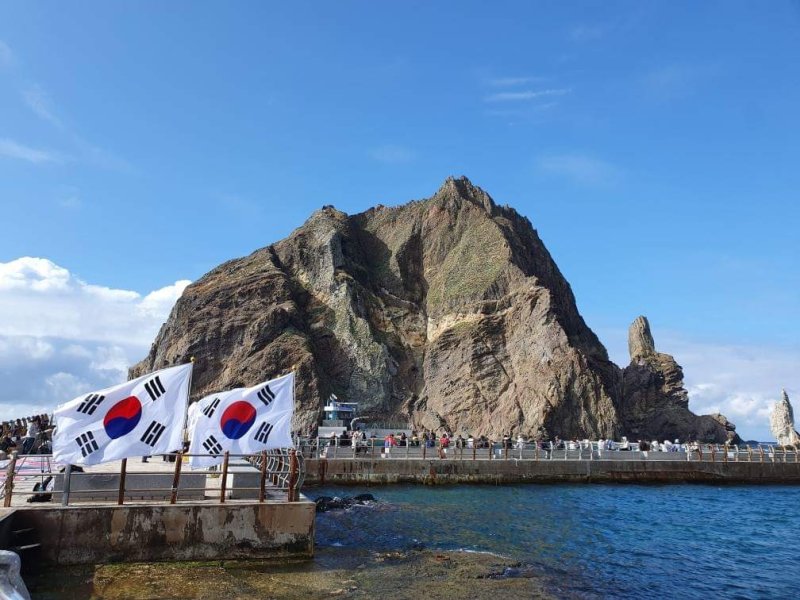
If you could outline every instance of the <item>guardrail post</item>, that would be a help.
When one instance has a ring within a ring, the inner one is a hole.
[[[183,457],[182,452],[179,451],[176,455],[176,461],[171,492],[170,504],[176,504],[178,495],[179,484],[182,466],[182,459]]]
[[[228,466],[229,460],[229,453],[227,450],[224,454],[223,463],[223,468],[221,476],[220,503],[224,503],[225,500],[227,481]]]
[[[297,492],[296,488],[298,477],[298,463],[296,455],[296,452],[293,448],[290,452],[290,471],[288,488],[288,501],[293,502],[297,501]]]
[[[423,441],[423,445],[422,456],[423,459],[426,459],[427,445],[427,441]]]
[[[493,458],[493,443],[490,439],[488,443],[489,445],[489,449],[488,447],[489,453],[489,460],[492,460]]]
[[[265,498],[266,475],[267,471],[267,454],[265,449],[261,453],[260,477],[259,490],[259,501],[260,503],[264,502]]]
[[[710,445],[711,461],[712,463],[715,462],[715,447],[714,445]]]
[[[765,455],[763,447],[759,446],[760,458],[760,462],[763,463],[764,461],[764,455]]]
[[[17,452],[13,452],[7,469],[5,485],[4,507],[10,507],[11,505],[14,483],[15,468],[17,460]]]
[[[509,450],[508,446],[509,442],[505,442],[504,440],[504,456],[505,460],[508,460],[508,456]]]
[[[118,494],[118,505],[123,505],[124,501],[125,486],[126,480],[126,476],[127,458],[123,458],[121,461],[120,472],[120,478]]]
[[[69,502],[70,488],[71,477],[72,469],[72,465],[68,464],[65,469],[64,476],[64,481],[62,495],[62,506],[67,506]]]
[[[473,449],[472,455],[472,459],[473,461],[476,460],[476,452],[477,446],[475,441],[473,441],[472,451]]]

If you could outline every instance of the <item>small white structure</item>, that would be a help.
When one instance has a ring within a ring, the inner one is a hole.
[[[358,403],[352,402],[342,402],[332,393],[326,405],[323,409],[325,414],[324,425],[329,426],[341,426],[348,427],[351,421],[354,417],[357,411]]]

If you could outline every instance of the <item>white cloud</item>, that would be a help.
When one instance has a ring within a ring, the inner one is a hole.
[[[535,83],[539,83],[545,81],[545,78],[541,77],[521,76],[523,77],[502,77],[489,79],[485,82],[490,86],[495,87],[511,87]]]
[[[567,88],[553,88],[555,89],[535,90],[530,90],[507,92],[501,92],[490,94],[484,98],[484,102],[514,102],[535,100],[546,97],[561,96],[571,93],[571,89]]]
[[[0,265],[0,335],[28,335],[133,344],[149,344],[166,316],[166,313],[190,282],[183,280],[144,296],[134,291],[89,284],[77,278],[67,270],[44,258],[23,257]]]
[[[189,282],[183,280],[143,295],[133,291],[86,283],[61,266],[43,258],[23,257],[0,265],[0,381],[0,420],[53,409],[57,405],[83,392],[108,386],[125,380],[128,366],[144,357],[161,324],[165,321],[172,307]]]
[[[577,154],[562,154],[560,155],[549,155],[541,156],[536,159],[536,168],[541,172],[566,177],[580,184],[594,186],[612,184],[620,178],[621,170],[609,163],[589,156]]]
[[[370,150],[370,156],[377,161],[389,164],[399,164],[411,162],[415,156],[413,152],[409,149],[400,145],[386,144]]]
[[[46,163],[50,162],[57,163],[63,160],[58,154],[48,151],[29,147],[18,143],[13,140],[3,137],[0,141],[0,156],[27,161],[36,164]]]
[[[60,129],[62,129],[63,125],[60,119],[55,115],[51,100],[49,96],[40,85],[34,85],[22,91],[22,95],[23,99],[27,105],[36,115]]]

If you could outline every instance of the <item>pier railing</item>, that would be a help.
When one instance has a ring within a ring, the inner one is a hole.
[[[164,461],[175,464],[172,469],[157,470],[145,468],[138,464],[135,469],[129,468],[127,459],[118,460],[119,469],[83,470],[71,465],[58,465],[52,455],[38,454],[24,455],[12,454],[10,458],[0,462],[0,495],[4,507],[11,507],[15,496],[27,497],[28,502],[58,502],[65,506],[75,502],[110,503],[121,505],[126,502],[153,501],[172,504],[183,501],[192,502],[202,501],[251,500],[261,502],[276,500],[297,501],[305,476],[305,463],[302,453],[294,449],[277,449],[254,454],[221,454],[223,464],[203,469],[184,469],[184,462],[194,456],[209,457],[178,452],[149,458],[155,460],[162,456]]]
[[[444,448],[437,442],[432,445],[407,443],[403,445],[385,447],[384,440],[368,439],[354,443],[349,439],[343,444],[337,438],[300,439],[298,447],[306,458],[366,459],[397,458],[401,459],[504,460],[533,460],[590,461],[615,460],[666,461],[780,463],[800,463],[800,447],[785,447],[770,445],[678,444],[667,450],[640,450],[637,444],[629,444],[628,449],[617,446],[612,449],[601,447],[597,441],[567,442],[562,444],[529,442],[476,441],[471,444],[451,444]]]

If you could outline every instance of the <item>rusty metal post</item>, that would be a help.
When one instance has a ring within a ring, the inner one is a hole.
[[[223,464],[223,468],[221,476],[220,503],[224,503],[225,499],[227,483],[227,479],[229,459],[229,453],[227,450],[224,454]]]
[[[477,445],[475,440],[473,438],[473,444],[472,451],[473,449],[472,458],[473,461],[476,460],[476,451]]]
[[[183,455],[181,451],[176,454],[176,462],[171,492],[170,504],[176,504],[177,500],[181,472],[182,466],[182,461]]]
[[[259,492],[259,503],[264,502],[265,498],[265,492],[267,469],[267,453],[265,449],[261,453],[260,477]]]
[[[297,501],[297,492],[296,488],[298,479],[298,463],[296,455],[296,452],[293,448],[290,452],[290,472],[288,488],[288,501],[293,502]]]
[[[726,463],[728,462],[728,453],[729,447],[727,444],[724,446],[723,453],[724,451],[723,458],[723,462]]]
[[[492,460],[493,458],[493,444],[492,440],[489,440],[488,445],[489,443],[489,449],[488,447],[489,453],[489,460]]]
[[[426,459],[427,447],[427,440],[424,440],[422,448],[423,448],[422,453],[422,458],[425,459]]]
[[[715,445],[710,445],[711,463],[715,462]]]
[[[123,458],[121,461],[120,474],[120,478],[118,494],[118,505],[123,505],[124,501],[124,497],[125,489],[126,478],[127,458]]]
[[[17,459],[17,452],[13,452],[7,469],[5,485],[4,507],[10,507],[11,505],[14,483],[15,470]]]

